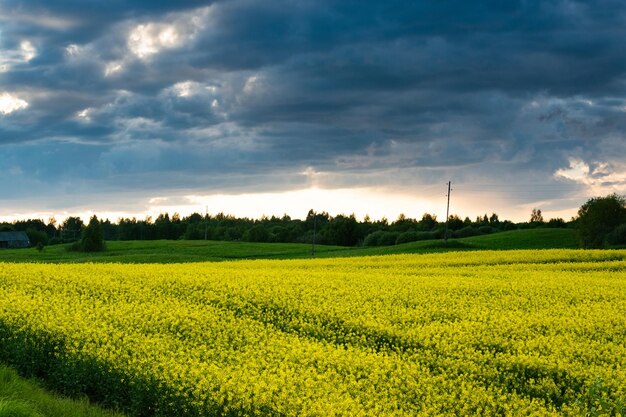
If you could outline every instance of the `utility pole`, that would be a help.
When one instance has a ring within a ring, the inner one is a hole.
[[[313,216],[314,226],[312,244],[311,254],[314,258],[315,256],[315,250],[316,232],[316,218],[317,216],[315,211],[313,214]]]
[[[445,222],[444,239],[444,243],[447,244],[448,236],[448,226],[449,214],[450,198],[451,186],[451,182],[450,180],[447,184],[447,203],[446,218]]]
[[[205,211],[205,227],[204,240],[206,241],[208,237],[208,206],[207,204]]]

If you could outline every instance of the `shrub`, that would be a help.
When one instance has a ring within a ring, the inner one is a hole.
[[[493,233],[497,231],[498,230],[490,226],[480,226],[477,230],[479,234],[489,234]]]
[[[626,223],[618,226],[611,232],[607,235],[606,239],[606,243],[610,245],[626,245]]]
[[[364,242],[364,246],[390,246],[395,244],[398,237],[399,233],[395,232],[377,231],[370,234],[365,238]]]
[[[599,248],[605,245],[607,236],[620,225],[626,222],[626,201],[623,197],[616,194],[612,194],[605,197],[597,197],[589,200],[578,210],[578,235],[581,246],[587,248]]]
[[[31,245],[37,247],[40,243],[44,245],[48,243],[48,237],[46,233],[42,231],[37,230],[33,228],[29,228],[26,232],[29,239]]]
[[[418,233],[413,231],[406,231],[408,232],[400,233],[398,236],[396,240],[395,245],[400,244],[412,242],[419,240],[418,235]]]
[[[467,226],[463,228],[452,233],[452,237],[457,238],[461,238],[474,236],[478,233],[476,229],[471,226]]]

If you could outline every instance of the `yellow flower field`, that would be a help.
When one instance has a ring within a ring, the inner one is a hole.
[[[28,374],[41,376],[61,392],[86,395],[134,415],[183,416],[308,416],[565,415],[623,415],[626,411],[626,251],[530,251],[479,252],[287,261],[250,261],[162,265],[84,264],[78,265],[0,264],[0,359]]]

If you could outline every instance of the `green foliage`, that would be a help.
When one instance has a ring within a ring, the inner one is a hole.
[[[70,216],[63,222],[59,229],[61,241],[74,241],[79,240],[82,231],[84,226],[83,222],[79,217]]]
[[[493,227],[488,225],[483,225],[485,226],[480,226],[477,230],[479,234],[489,234],[494,233],[498,230]]]
[[[602,378],[596,377],[593,383],[589,385],[581,397],[578,399],[577,404],[582,415],[586,417],[615,416],[622,416],[626,415],[626,397],[615,400],[609,387],[604,382]]]
[[[450,215],[448,222],[448,229],[452,231],[458,230],[463,228],[464,226],[464,222],[457,216],[459,215]]]
[[[540,209],[533,208],[532,213],[531,211],[530,223],[543,223],[544,221],[544,219],[542,213]]]
[[[311,209],[304,221],[286,216],[257,219],[239,218],[221,213],[214,216],[194,213],[182,219],[176,212],[171,216],[166,213],[159,214],[154,221],[150,216],[143,220],[125,218],[119,219],[116,224],[106,220],[100,222],[104,240],[108,241],[123,240],[180,240],[208,240],[295,243],[311,243],[315,228],[316,244],[350,246],[361,246],[367,236],[377,231],[398,233],[425,232],[437,232],[432,235],[419,235],[416,240],[443,238],[444,223],[438,222],[435,215],[426,213],[419,221],[402,214],[392,224],[385,218],[373,222],[368,216],[360,223],[353,215],[347,216],[341,214],[333,217],[326,212],[316,213]],[[69,249],[75,251],[83,251],[83,243],[80,239],[85,226],[79,217],[68,217],[60,226],[53,217],[46,225],[42,220],[34,219],[16,221],[12,223],[0,223],[0,230],[30,231],[33,246],[40,240],[49,245],[79,242]],[[474,223],[467,217],[463,220],[455,214],[449,216],[448,225],[449,237],[466,237],[478,234],[478,227],[489,226],[500,231],[542,227],[546,224],[541,222],[516,224],[506,220],[500,220],[496,213],[490,215],[479,216]],[[562,227],[568,225],[561,218],[547,224],[547,227]],[[408,243],[417,237],[413,234],[407,234],[396,243]],[[389,236],[384,244],[393,245]]]
[[[88,224],[83,231],[81,240],[80,245],[81,250],[85,252],[100,252],[105,250],[105,245],[102,228],[101,224],[96,216],[94,214],[91,218]]]
[[[618,226],[611,232],[607,235],[606,242],[610,245],[626,245],[626,223]]]
[[[567,227],[567,225],[565,221],[561,218],[552,218],[546,223],[546,227],[553,228],[562,228]]]
[[[452,235],[455,238],[464,238],[477,235],[478,233],[477,229],[470,225],[462,228],[453,232]]]
[[[364,246],[386,246],[395,245],[399,234],[398,232],[378,231],[372,233],[365,237],[364,242]]]
[[[329,239],[329,243],[341,246],[354,246],[359,239],[358,230],[358,224],[354,216],[347,217],[345,216],[338,216],[329,223],[328,228],[327,235]]]
[[[585,248],[600,248],[606,245],[608,235],[621,224],[626,223],[626,199],[616,194],[612,194],[605,197],[596,197],[589,200],[579,208],[577,221],[578,227],[578,234],[580,245]]]
[[[418,232],[412,231],[407,231],[409,232],[400,233],[397,238],[395,244],[400,244],[418,241],[419,240],[418,236]]]
[[[251,228],[246,231],[243,236],[243,240],[249,242],[268,242],[270,239],[270,235],[267,229],[261,224],[256,224]]]
[[[48,243],[48,238],[47,234],[43,231],[37,230],[33,228],[28,228],[26,232],[28,236],[31,246],[37,247],[40,244],[44,245]]]
[[[419,223],[419,226],[421,230],[429,231],[433,229],[433,228],[437,226],[437,219],[436,215],[427,213],[426,213],[424,214],[423,214],[422,218]]]

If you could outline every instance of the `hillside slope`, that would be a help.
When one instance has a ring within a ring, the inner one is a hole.
[[[0,262],[109,262],[132,263],[168,263],[214,261],[238,259],[294,259],[311,257],[311,244],[259,243],[212,241],[161,241],[107,241],[107,252],[88,254],[68,251],[65,245],[50,246],[39,252],[35,248],[7,250],[0,250]],[[577,247],[574,230],[567,229],[530,229],[504,232],[460,239],[450,239],[446,245],[442,240],[419,241],[399,245],[382,247],[348,247],[316,245],[316,257],[334,257],[380,255],[388,254],[442,252],[453,250],[491,250],[569,248]]]

